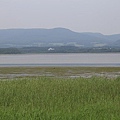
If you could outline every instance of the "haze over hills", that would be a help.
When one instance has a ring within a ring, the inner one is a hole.
[[[80,33],[72,31],[68,29],[62,28],[55,28],[51,29],[1,29],[0,32],[0,47],[2,48],[17,47],[15,48],[24,47],[41,47],[58,46],[69,46],[86,47],[94,47],[111,46],[116,46],[120,47],[120,34],[108,35],[104,35],[100,33],[94,33],[86,32]]]

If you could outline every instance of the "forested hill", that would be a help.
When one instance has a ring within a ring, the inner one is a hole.
[[[13,47],[11,48],[34,47],[54,47],[58,46],[58,47],[63,46],[67,46],[84,47],[96,47],[111,46],[115,46],[120,47],[120,34],[110,35],[104,35],[100,33],[92,33],[88,32],[80,33],[72,31],[68,29],[62,28],[55,28],[51,29],[1,29],[0,32],[0,48],[6,48]]]

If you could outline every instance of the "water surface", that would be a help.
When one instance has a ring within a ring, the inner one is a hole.
[[[120,54],[118,53],[108,53],[100,54],[102,53],[97,54],[91,53],[92,54],[88,53],[72,54],[71,53],[67,54],[66,53],[64,54],[26,54],[8,55],[0,55],[0,66],[120,66]]]

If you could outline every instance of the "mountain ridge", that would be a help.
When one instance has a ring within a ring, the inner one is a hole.
[[[115,45],[115,42],[119,40],[120,40],[120,34],[106,35],[101,34],[101,33],[83,32],[75,32],[69,29],[65,28],[62,28],[60,27],[58,28],[47,29],[43,28],[36,28],[26,29],[22,28],[8,29],[0,29],[0,47],[30,47],[30,46],[32,47],[37,46],[35,47],[48,46],[74,46],[85,47],[110,46]],[[118,44],[117,46],[119,46]]]

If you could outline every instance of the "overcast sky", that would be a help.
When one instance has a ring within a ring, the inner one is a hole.
[[[81,32],[99,32],[105,34],[115,34],[120,33],[120,0],[0,0],[0,29],[13,28],[49,28],[62,27],[70,29],[74,31]]]

